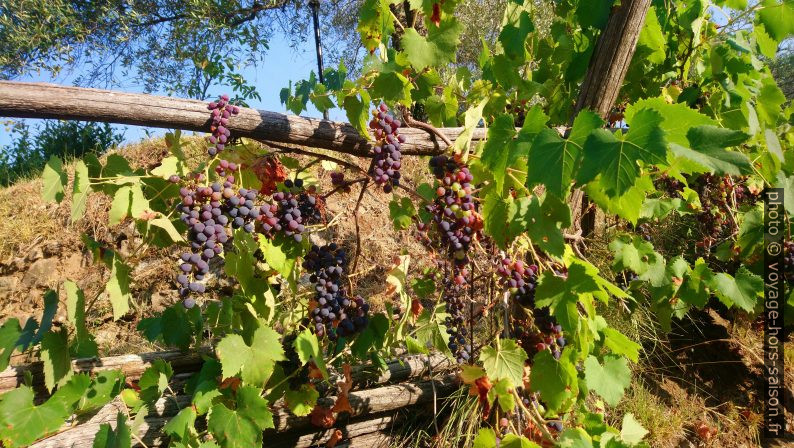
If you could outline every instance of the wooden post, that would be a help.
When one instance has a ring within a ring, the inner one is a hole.
[[[617,99],[635,50],[644,21],[651,4],[651,0],[622,0],[620,6],[613,8],[607,23],[598,40],[577,100],[571,122],[582,109],[589,109],[594,111],[606,120]],[[593,233],[595,225],[595,210],[588,210],[589,202],[583,191],[577,190],[572,193],[571,204],[574,232],[581,231],[583,237]]]

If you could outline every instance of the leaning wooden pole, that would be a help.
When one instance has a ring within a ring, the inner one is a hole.
[[[210,116],[206,103],[196,100],[40,83],[0,81],[0,116],[20,118],[44,118],[103,122],[151,127],[209,132]],[[266,143],[294,145],[325,149],[358,156],[371,156],[371,141],[361,135],[350,124],[246,108],[241,108],[240,114],[230,121],[228,126],[233,136],[245,137]],[[442,152],[446,147],[444,142],[423,130],[402,127],[401,132],[408,139],[403,146],[403,155],[428,155]],[[461,132],[463,128],[444,128],[439,131],[454,141]],[[484,137],[484,130],[478,130],[473,138],[480,139]]]
[[[636,47],[646,16],[651,5],[651,0],[622,0],[620,5],[612,10],[607,23],[598,40],[584,80],[582,84],[571,122],[581,110],[588,109],[598,113],[602,118],[607,119],[617,99]],[[595,227],[595,211],[589,210],[589,202],[581,189],[572,193],[571,202],[573,216],[574,232],[580,231],[583,236],[591,235]]]

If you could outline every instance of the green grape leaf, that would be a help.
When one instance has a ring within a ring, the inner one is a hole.
[[[117,190],[114,195],[109,213],[109,224],[113,226],[117,225],[129,216],[129,211],[132,200],[132,189],[128,186],[123,186]]]
[[[644,428],[634,417],[632,413],[626,413],[623,418],[620,435],[621,440],[631,445],[635,445],[641,442],[648,433],[649,431]]]
[[[602,126],[603,122],[598,115],[586,110],[579,113],[575,120],[570,134],[567,139],[562,139],[557,131],[552,129],[545,128],[534,138],[529,154],[528,164],[527,187],[531,188],[535,185],[542,184],[546,186],[546,190],[560,198],[565,198],[571,183],[576,166],[580,160],[582,149],[589,134],[594,130]]]
[[[508,379],[513,384],[522,384],[524,364],[527,358],[526,352],[513,339],[502,339],[497,345],[497,347],[489,346],[483,347],[480,355],[480,359],[490,379],[495,380]]]
[[[786,102],[786,98],[782,90],[778,87],[773,78],[769,77],[763,79],[761,88],[756,99],[756,109],[759,120],[767,124],[769,128],[776,128],[778,120],[782,114],[781,107]]]
[[[610,351],[616,355],[621,355],[625,356],[635,363],[638,362],[640,349],[642,349],[641,345],[633,341],[617,330],[606,326],[602,331],[604,338],[604,345],[611,350]]]
[[[746,267],[742,266],[737,272],[735,278],[725,273],[718,273],[711,279],[710,286],[722,303],[729,307],[734,305],[748,312],[752,312],[758,303],[760,297],[762,297],[764,288],[763,279],[759,276],[750,272]]]
[[[550,351],[544,349],[534,356],[530,375],[531,391],[539,392],[548,410],[553,411],[561,409],[563,405],[578,394],[577,373],[575,366],[569,359],[573,351],[566,347],[559,361],[555,360]]]
[[[35,335],[31,341],[31,344],[36,344],[42,340],[45,334],[49,332],[52,326],[53,319],[56,315],[59,302],[58,294],[52,290],[48,290],[44,296],[44,311],[42,312],[41,323]]]
[[[559,446],[567,448],[592,448],[594,445],[591,437],[584,429],[576,427],[577,428],[568,428],[560,435],[559,442]],[[606,447],[613,448],[618,448],[611,445],[605,445]]]
[[[491,192],[485,198],[482,209],[484,229],[485,233],[491,236],[496,243],[501,249],[505,249],[510,239],[507,226],[504,224],[509,221],[508,215],[513,201],[511,196],[505,199],[495,192]]]
[[[369,109],[370,97],[366,91],[360,91],[360,100],[356,95],[347,96],[345,97],[342,105],[346,113],[347,118],[350,124],[363,136],[370,139],[370,136],[368,126],[370,115]]]
[[[648,193],[655,191],[653,181],[650,176],[642,176],[636,180],[636,183],[624,194],[618,197],[610,197],[601,183],[590,183],[586,185],[585,190],[588,195],[593,202],[609,213],[613,213],[635,225],[642,212],[642,205],[645,200]]]
[[[195,434],[195,428],[194,426],[197,416],[195,407],[189,406],[182,409],[177,415],[170,419],[166,425],[162,428],[162,432],[170,437],[172,441],[178,440],[181,441],[189,441]]]
[[[34,406],[34,391],[29,387],[24,385],[0,395],[0,441],[9,448],[28,446],[38,439],[60,428],[71,413],[70,407],[60,400],[49,400],[40,406]]]
[[[410,93],[411,83],[406,77],[399,73],[395,72],[381,72],[375,79],[370,90],[370,94],[375,98],[380,98],[389,103],[402,101],[407,98],[410,99]]]
[[[213,406],[210,411],[207,426],[208,430],[220,444],[223,448],[245,448],[262,445],[262,430],[251,420],[243,416],[238,410],[233,411],[227,408],[224,404],[220,403]]]
[[[85,212],[88,194],[90,190],[90,182],[88,172],[88,168],[82,160],[78,160],[75,166],[71,210],[71,219],[73,223],[83,217]]]
[[[44,335],[41,342],[41,358],[43,362],[43,366],[45,385],[50,392],[58,385],[65,384],[73,374],[68,344],[68,331],[64,328],[58,332],[49,332]]]
[[[488,102],[488,98],[484,98],[477,104],[469,108],[464,115],[464,129],[458,136],[454,143],[454,148],[455,152],[465,153],[468,149],[472,138],[474,129],[478,126],[482,118],[483,111],[485,106]]]
[[[83,413],[97,409],[103,406],[120,394],[125,384],[125,377],[122,371],[118,370],[111,370],[98,372],[77,404],[77,409],[79,413]],[[59,391],[63,389],[59,387]]]
[[[774,59],[777,53],[778,46],[778,42],[770,36],[763,24],[757,23],[754,27],[753,32],[759,51],[765,56],[770,59]]]
[[[610,243],[609,248],[613,251],[614,255],[613,269],[618,272],[628,269],[634,272],[639,276],[641,280],[649,281],[654,285],[658,285],[664,282],[665,270],[666,263],[664,257],[655,252],[651,243],[638,236],[631,237],[627,235],[621,235]]]
[[[302,384],[297,390],[289,388],[285,395],[285,402],[292,413],[299,417],[308,415],[311,413],[315,406],[319,397],[319,392],[315,389],[313,385],[307,384]]]
[[[75,330],[75,339],[70,348],[72,355],[79,358],[86,358],[98,356],[98,347],[93,337],[88,331],[85,324],[85,298],[82,290],[72,281],[65,281],[64,288],[67,294],[66,306],[67,308],[67,317],[69,321],[73,326]]]
[[[243,381],[248,384],[260,386],[266,383],[273,371],[275,362],[285,360],[284,352],[279,342],[280,338],[277,332],[266,326],[261,326],[254,331],[251,346],[247,345],[241,336],[236,334],[227,335],[218,343],[216,351],[221,362],[223,378],[229,378],[239,373]]]
[[[327,87],[323,84],[318,83],[314,86],[313,91],[310,95],[310,99],[313,105],[321,112],[325,112],[335,107],[335,106],[327,90]]]
[[[487,398],[491,406],[497,400],[500,407],[505,413],[509,413],[513,411],[516,404],[515,402],[515,398],[512,392],[513,386],[509,379],[503,378],[502,380],[496,381],[488,391]]]
[[[112,305],[114,320],[117,320],[129,312],[129,301],[131,297],[129,275],[131,271],[130,267],[125,264],[118,256],[114,256],[110,277],[107,283],[105,290]]]
[[[621,196],[634,186],[641,172],[637,161],[647,164],[666,164],[666,145],[663,132],[660,126],[662,119],[660,113],[646,109],[638,112],[631,123],[631,128],[625,136],[602,129],[593,131],[585,143],[582,167],[578,176],[578,182],[587,183],[600,175],[600,183],[607,195],[612,197]]]
[[[217,382],[213,380],[208,380],[200,383],[196,388],[192,400],[198,414],[202,415],[208,412],[212,406],[215,398],[222,395],[222,393],[218,388]]]
[[[749,159],[743,154],[737,151],[728,151],[723,148],[738,145],[745,141],[749,136],[740,131],[731,130],[709,125],[692,127],[686,134],[692,149],[675,144],[670,144],[672,152],[677,156],[683,157],[702,166],[708,170],[718,174],[743,175],[752,172],[752,167]]]
[[[121,411],[117,414],[116,427],[114,430],[109,423],[100,424],[100,428],[95,437],[93,444],[93,448],[130,448],[131,444],[131,432],[129,427],[126,423],[126,417]]]
[[[412,219],[417,213],[412,201],[407,197],[403,197],[398,199],[396,198],[389,202],[389,208],[390,216],[392,220],[395,230],[404,230],[410,227],[412,223]]]
[[[15,349],[22,334],[22,329],[17,318],[9,318],[0,327],[0,371],[5,370],[8,366],[10,358]]]
[[[715,120],[682,103],[669,104],[662,96],[656,98],[642,99],[628,106],[625,112],[625,120],[629,123],[634,125],[638,115],[646,109],[650,109],[656,111],[664,120],[659,124],[664,133],[665,141],[672,143],[676,143],[682,146],[688,146],[687,134],[690,128],[702,125],[708,125],[717,126],[718,124]]]
[[[503,438],[499,446],[501,448],[540,448],[539,445],[529,440],[525,436],[508,433]]]
[[[497,446],[496,438],[496,434],[492,429],[488,428],[481,428],[478,433],[473,442],[473,448],[492,448]]]
[[[794,34],[794,7],[789,1],[763,0],[762,7],[757,13],[757,21],[763,24],[768,34],[777,41],[779,42]]]
[[[61,159],[53,155],[49,159],[44,168],[42,175],[43,186],[42,193],[42,199],[46,202],[55,202],[60,203],[64,197],[65,186],[68,182],[68,178],[63,169],[63,165]]]
[[[527,38],[534,28],[530,14],[526,7],[517,2],[508,2],[505,10],[502,28],[499,35],[499,40],[506,56],[511,59],[521,63],[525,60],[525,43]]]
[[[570,207],[566,203],[554,195],[545,195],[540,197],[536,196],[522,198],[511,203],[507,218],[507,231],[510,239],[526,231],[533,243],[538,246],[546,253],[553,256],[563,256],[565,245],[562,229],[569,227],[571,223]]]
[[[237,390],[237,411],[239,415],[252,421],[261,431],[270,428],[274,428],[273,416],[268,406],[267,401],[261,395],[261,389],[249,386],[243,386]]]
[[[577,18],[582,28],[591,27],[601,30],[606,26],[610,12],[616,0],[595,0],[593,1],[579,3],[575,12]]]
[[[401,38],[401,43],[408,61],[417,71],[421,71],[428,67],[440,66],[455,60],[455,54],[462,28],[461,24],[452,15],[443,17],[438,27],[429,27],[427,37],[422,36],[413,28],[407,28]]]
[[[365,0],[359,10],[359,19],[357,27],[357,31],[360,33],[362,42],[367,50],[371,53],[381,45],[381,42],[387,41],[389,37],[395,30],[389,6],[392,2],[389,0]]]
[[[170,156],[161,160],[160,165],[150,171],[151,174],[165,179],[169,179],[173,175],[183,176],[189,172],[182,159],[176,156]]]
[[[356,357],[362,360],[366,360],[368,349],[373,348],[380,349],[384,343],[386,335],[390,328],[390,320],[384,313],[379,313],[372,316],[366,328],[357,336],[355,341],[351,347],[351,353]]]
[[[631,371],[628,366],[625,358],[612,355],[608,355],[604,356],[604,365],[600,364],[597,358],[591,355],[584,362],[585,373],[588,389],[594,391],[603,398],[606,403],[612,406],[617,405],[631,381]]]
[[[152,363],[143,373],[138,381],[138,385],[140,389],[140,398],[147,403],[152,403],[156,401],[168,387],[168,383],[173,374],[173,369],[169,363],[161,359],[155,359]]]
[[[320,343],[316,335],[307,329],[300,333],[296,338],[293,345],[301,363],[305,364],[312,360],[316,367],[321,371],[323,378],[327,379],[328,375]]]
[[[641,31],[637,44],[638,47],[641,46],[649,49],[646,58],[649,62],[656,64],[662,64],[665,60],[666,43],[667,41],[665,34],[663,32],[656,14],[655,7],[650,7],[646,15],[645,22]]]
[[[503,114],[496,117],[492,125],[488,128],[487,139],[484,145],[480,159],[483,165],[490,169],[496,185],[496,191],[502,192],[507,167],[512,163],[508,160],[516,158],[515,150],[517,146],[513,138],[516,134],[513,115]]]

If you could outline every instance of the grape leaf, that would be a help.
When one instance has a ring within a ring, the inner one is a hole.
[[[359,10],[359,19],[357,27],[357,31],[360,33],[362,42],[367,49],[371,54],[380,45],[382,41],[387,41],[389,36],[395,31],[394,24],[389,8],[391,0],[365,0]]]
[[[749,136],[740,131],[731,130],[708,125],[691,128],[686,135],[693,150],[676,144],[670,144],[673,153],[701,165],[707,170],[718,174],[743,175],[752,172],[750,161],[745,155],[737,151],[728,151],[723,148],[738,145],[745,141]]]
[[[464,130],[459,134],[454,143],[455,152],[465,153],[468,149],[471,141],[474,129],[478,126],[482,118],[484,108],[488,101],[488,98],[484,98],[478,103],[470,107],[464,114]]]
[[[656,64],[662,64],[665,60],[666,44],[667,40],[663,32],[656,14],[655,7],[650,7],[646,15],[645,22],[641,31],[637,44],[638,47],[641,46],[649,49],[646,58],[649,62]]]
[[[573,127],[568,139],[562,139],[556,130],[545,128],[534,139],[529,151],[527,184],[529,188],[539,184],[545,185],[547,191],[560,198],[565,198],[569,188],[585,142],[591,131],[602,126],[603,122],[598,115],[586,110],[579,113],[574,121]]]
[[[482,348],[480,359],[490,379],[495,380],[508,379],[514,384],[522,384],[524,363],[527,358],[526,352],[513,339],[505,339],[498,341],[497,347],[487,346]]]
[[[643,438],[647,435],[649,431],[642,427],[642,426],[634,417],[632,413],[625,414],[622,422],[620,436],[623,441],[631,445],[639,444]]]
[[[370,135],[368,131],[368,126],[370,115],[369,109],[370,97],[366,91],[360,91],[359,94],[360,98],[354,95],[348,96],[345,97],[342,105],[346,113],[346,116],[350,124],[354,126],[357,131],[363,136],[370,139]]]
[[[57,292],[48,289],[44,296],[44,311],[42,312],[41,323],[38,330],[30,343],[35,344],[41,341],[45,334],[49,332],[52,326],[52,322],[58,309],[59,300]]]
[[[764,0],[762,8],[758,11],[757,16],[758,22],[762,23],[770,36],[779,42],[793,34],[794,34],[794,8],[789,1]]]
[[[76,357],[80,358],[93,357],[98,355],[98,348],[96,343],[88,331],[85,324],[85,298],[82,290],[72,281],[65,281],[64,286],[67,296],[66,304],[67,310],[67,317],[70,323],[74,326],[75,332],[75,339],[73,343],[70,347],[70,352]]]
[[[9,318],[0,327],[0,371],[5,370],[8,366],[10,358],[18,344],[17,343],[22,333],[22,329],[17,318]]]
[[[484,229],[485,233],[491,236],[496,243],[501,249],[505,249],[510,239],[512,239],[508,233],[508,229],[505,223],[509,222],[509,212],[513,203],[512,197],[508,195],[507,199],[503,198],[496,192],[491,192],[485,198],[483,202],[483,209],[482,209]]]
[[[606,192],[601,183],[590,183],[586,185],[585,190],[592,201],[604,210],[610,213],[613,213],[635,225],[641,214],[642,205],[648,193],[655,190],[651,176],[641,176],[636,182],[626,193],[618,197],[610,197]]]
[[[604,356],[604,365],[600,364],[597,358],[591,355],[584,361],[585,375],[588,388],[601,396],[607,404],[614,406],[618,403],[631,381],[631,372],[628,366],[625,358],[612,355],[608,355]]]
[[[114,430],[109,423],[102,424],[94,439],[93,448],[130,448],[131,444],[131,434],[129,426],[126,423],[126,417],[121,411],[117,414],[116,427]]]
[[[540,446],[521,435],[511,434],[513,433],[507,433],[503,438],[499,446],[501,448],[540,448]]]
[[[609,247],[614,253],[613,269],[618,272],[628,269],[634,272],[639,276],[641,280],[649,281],[654,285],[660,285],[664,280],[666,262],[663,256],[655,252],[651,243],[638,236],[621,235],[611,242]]]
[[[708,125],[716,126],[719,124],[715,120],[682,103],[670,104],[662,97],[655,97],[637,101],[626,108],[625,115],[625,120],[629,123],[633,125],[638,116],[643,110],[648,109],[654,110],[661,116],[663,120],[659,125],[664,132],[664,137],[667,142],[674,143],[684,146],[688,144],[687,133],[693,126]]]
[[[356,357],[363,360],[365,359],[370,348],[374,347],[377,349],[381,348],[385,340],[385,336],[390,328],[390,321],[383,312],[373,315],[366,328],[357,336],[355,341],[351,347],[351,353]]]
[[[534,356],[530,375],[531,391],[540,393],[542,399],[550,411],[560,410],[564,403],[578,394],[577,377],[576,367],[568,359],[573,350],[565,348],[559,361],[554,359],[553,355],[547,350],[541,351]]]
[[[609,327],[605,327],[602,331],[604,338],[604,345],[611,350],[611,352],[617,355],[624,355],[635,363],[638,362],[639,354],[642,347],[641,345],[633,341],[619,331]]]
[[[515,398],[512,392],[513,386],[509,379],[504,378],[492,384],[494,385],[488,390],[487,396],[489,404],[492,406],[494,402],[498,399],[498,403],[501,409],[506,413],[512,412],[515,406]]]
[[[82,160],[78,160],[75,166],[71,210],[71,219],[73,223],[83,217],[85,212],[88,194],[90,190],[90,183],[87,166]]]
[[[118,256],[114,256],[110,277],[105,290],[111,303],[113,310],[114,320],[117,320],[129,312],[129,299],[131,298],[129,274],[131,270]]]
[[[277,332],[266,326],[261,326],[254,331],[250,346],[246,344],[242,337],[236,334],[226,335],[218,344],[216,350],[222,366],[223,378],[229,378],[239,373],[243,381],[248,384],[260,386],[266,383],[273,371],[275,362],[285,360],[284,352],[279,342],[280,338]]]
[[[496,434],[492,429],[488,428],[481,428],[478,433],[473,442],[473,448],[492,448],[497,446],[496,438]]]
[[[528,7],[517,2],[508,2],[505,10],[502,28],[499,35],[499,41],[502,45],[505,55],[518,63],[523,63],[525,59],[525,43],[527,38],[534,28]]]
[[[152,363],[142,374],[138,382],[138,386],[140,389],[140,397],[144,402],[152,403],[157,400],[168,387],[169,380],[173,375],[173,369],[169,363],[161,359],[155,359]]]
[[[41,342],[41,358],[43,362],[43,368],[45,385],[50,392],[54,389],[56,385],[61,385],[68,381],[73,374],[68,344],[68,333],[65,327],[60,332],[49,332],[44,335]]]
[[[578,448],[589,448],[594,447],[592,437],[583,429],[578,427],[566,429],[560,436],[559,441],[559,445],[563,447]],[[603,445],[612,448],[619,448],[612,445]]]
[[[303,384],[297,389],[289,388],[285,395],[285,402],[290,410],[293,414],[300,417],[309,415],[311,413],[315,406],[319,397],[319,392],[310,384]]]
[[[101,407],[108,403],[119,394],[124,387],[125,383],[125,377],[122,371],[118,370],[111,370],[107,371],[98,372],[77,404],[77,410],[81,413],[87,412]],[[63,390],[62,386],[59,391]]]
[[[390,216],[392,220],[395,230],[404,230],[410,227],[412,223],[412,219],[416,214],[416,210],[410,198],[406,197],[403,197],[398,199],[396,198],[389,202],[389,208]]]
[[[600,175],[600,183],[606,193],[612,197],[622,196],[635,184],[640,174],[638,162],[649,164],[666,164],[666,145],[663,132],[660,126],[662,119],[660,113],[647,109],[638,112],[633,118],[629,132],[624,136],[618,133],[614,134],[606,130],[599,129],[592,132],[585,143],[582,166],[577,179],[581,183],[588,183]]]
[[[170,437],[172,442],[176,440],[183,441],[189,441],[195,433],[195,429],[194,425],[197,416],[195,407],[189,406],[182,409],[177,415],[170,419],[166,425],[162,427],[162,432]]]
[[[395,72],[382,72],[374,79],[370,92],[374,98],[380,98],[389,103],[402,101],[410,98],[411,83],[406,77],[399,73]]]
[[[273,428],[272,414],[267,406],[267,402],[259,394],[259,389],[245,386],[238,390],[237,406],[236,410],[231,410],[221,403],[214,405],[210,410],[207,427],[209,431],[224,448],[243,448],[262,445],[262,430],[268,427]]]
[[[735,278],[725,273],[719,273],[714,276],[710,283],[711,288],[723,304],[730,307],[734,305],[748,312],[752,312],[758,303],[759,297],[762,297],[764,288],[763,279],[759,276],[750,272],[746,267],[742,266],[737,272]]]
[[[785,95],[772,78],[768,77],[763,79],[761,88],[758,94],[756,102],[756,109],[759,120],[767,124],[769,128],[775,128],[782,113],[781,108],[786,101]],[[794,12],[792,12],[792,18],[794,18]]]
[[[439,27],[429,27],[427,37],[422,36],[413,28],[407,28],[401,38],[401,42],[408,61],[417,71],[422,71],[427,67],[439,66],[454,61],[456,49],[459,42],[459,37],[462,27],[455,17],[450,15],[442,19]]]
[[[496,187],[496,191],[501,192],[503,188],[506,169],[510,164],[509,159],[515,160],[517,154],[510,154],[516,152],[517,145],[513,138],[516,134],[513,115],[508,114],[500,114],[494,121],[492,125],[488,128],[487,139],[483,147],[482,153],[480,157],[481,162],[488,168],[493,176]]]
[[[0,396],[0,440],[6,446],[10,448],[27,446],[47,434],[58,430],[71,413],[70,407],[61,400],[49,400],[39,407],[33,404],[34,392],[30,387],[23,385]]]
[[[512,238],[521,233],[526,232],[534,244],[538,246],[549,255],[562,256],[565,246],[562,229],[570,226],[571,220],[570,209],[567,204],[556,196],[547,194],[542,196],[525,197],[513,202],[510,206],[506,220],[508,237]]]
[[[182,158],[175,156],[169,156],[161,160],[160,165],[150,171],[152,175],[158,176],[164,179],[168,179],[173,175],[184,176],[189,170],[183,162],[184,156]]]
[[[68,182],[68,178],[63,169],[63,165],[61,159],[53,155],[50,158],[44,168],[42,175],[43,186],[42,193],[42,199],[46,202],[56,202],[60,203],[63,199],[64,195],[64,187]]]
[[[321,347],[316,335],[307,329],[299,334],[294,341],[293,345],[301,363],[305,364],[312,360],[315,365],[323,374],[323,378],[327,379],[328,375]]]

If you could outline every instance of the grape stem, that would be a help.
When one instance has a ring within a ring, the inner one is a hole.
[[[549,441],[553,441],[555,439],[553,437],[546,427],[545,421],[534,406],[529,406],[533,409],[531,411],[524,405],[522,399],[518,394],[517,390],[513,388],[513,394],[515,398],[517,403],[520,407],[535,423],[540,429],[543,434]]]
[[[353,266],[351,271],[351,275],[355,274],[361,249],[360,227],[359,220],[359,216],[358,212],[363,199],[364,194],[370,182],[369,176],[363,183],[353,212],[355,220],[356,234],[356,254],[355,254]],[[374,164],[374,158],[373,161]]]
[[[369,178],[366,177],[344,182],[338,186],[328,193],[322,196],[323,201],[324,200],[341,190],[345,188],[353,185],[367,180]]]
[[[426,131],[439,137],[447,146],[447,148],[451,148],[454,146],[450,139],[433,125],[413,119],[409,111],[405,106],[401,106],[401,111],[403,118],[405,122],[409,127],[413,127],[421,129]]]

